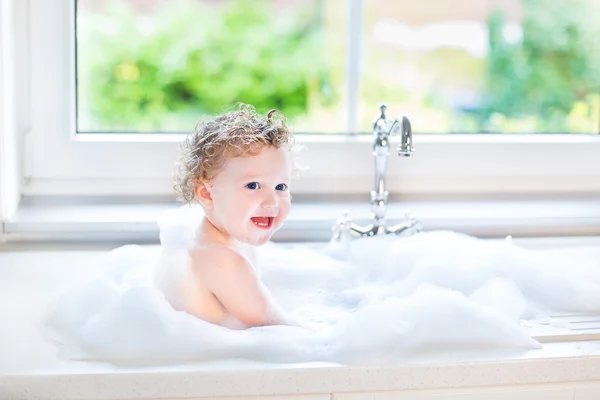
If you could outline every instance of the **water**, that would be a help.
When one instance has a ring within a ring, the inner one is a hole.
[[[150,365],[236,358],[281,363],[320,361],[359,365],[393,363],[420,352],[449,349],[533,349],[541,347],[520,324],[521,320],[562,312],[600,312],[600,259],[584,259],[577,262],[519,248],[508,238],[503,242],[489,242],[453,232],[436,231],[403,238],[369,238],[346,243],[332,242],[321,248],[305,245],[269,244],[260,248],[259,270],[263,281],[284,309],[307,324],[308,328],[278,326],[233,330],[213,325],[172,308],[152,283],[152,272],[160,253],[147,247],[127,246],[116,249],[101,261],[102,273],[58,298],[48,313],[46,334],[54,339],[65,357],[73,359],[107,361],[120,365]],[[175,265],[186,260],[181,256],[198,216],[180,208],[165,214],[159,222],[161,229],[162,257]]]

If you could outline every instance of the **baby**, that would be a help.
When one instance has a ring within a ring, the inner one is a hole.
[[[188,252],[187,261],[170,269],[164,268],[156,282],[174,308],[188,313],[208,322],[236,329],[268,325],[290,325],[295,324],[278,306],[260,280],[254,267],[256,263],[255,247],[266,244],[283,223],[288,215],[291,203],[290,188],[293,136],[286,126],[283,114],[273,109],[263,118],[251,106],[241,105],[239,110],[222,114],[198,125],[183,144],[180,160],[177,167],[176,189],[185,204],[199,203],[205,212]]]

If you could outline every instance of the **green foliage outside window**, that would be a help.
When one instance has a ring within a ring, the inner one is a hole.
[[[108,13],[78,13],[78,109],[79,129],[86,131],[189,131],[200,115],[221,113],[239,102],[254,104],[262,113],[271,107],[280,109],[290,118],[319,119],[343,108],[342,87],[344,54],[327,55],[325,45],[328,34],[323,0],[304,3],[306,7],[293,11],[274,13],[268,0],[231,0],[225,7],[205,6],[202,2],[181,0],[166,3],[151,14],[140,13],[121,2],[113,2]],[[484,74],[474,78],[486,81],[479,104],[469,110],[448,109],[436,107],[437,92],[422,93],[422,108],[440,119],[440,126],[447,124],[478,132],[600,132],[600,9],[593,8],[590,0],[523,0],[522,41],[508,42],[503,33],[505,22],[502,14],[492,12],[488,18],[489,47]],[[367,67],[360,78],[374,87],[387,87],[380,77],[370,75]],[[392,97],[401,95],[397,88],[390,87]],[[378,90],[373,97],[379,99],[386,91]]]
[[[334,93],[330,93],[329,76],[321,55],[321,28],[319,10],[271,15],[265,1],[229,1],[225,9],[189,1],[169,2],[150,15],[140,15],[123,3],[113,3],[110,12],[102,14],[85,14],[79,18],[78,25],[90,24],[78,34],[79,102],[79,126],[94,125],[100,129],[128,131],[136,130],[188,131],[200,115],[221,113],[238,102],[253,104],[260,111],[279,107],[290,119],[307,113],[311,95],[325,93],[320,100],[325,104],[334,100]]]
[[[540,131],[560,131],[599,132],[600,128],[600,31],[597,27],[600,22],[600,11],[591,7],[589,1],[537,0],[524,0],[523,40],[513,44],[508,42],[503,36],[504,19],[501,13],[491,13],[488,23],[490,50],[487,61],[487,101],[480,114],[483,127],[493,130],[503,130],[514,124],[530,125]]]

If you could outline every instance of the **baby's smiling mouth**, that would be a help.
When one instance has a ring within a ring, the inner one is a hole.
[[[252,217],[251,219],[255,226],[256,226],[262,229],[268,229],[272,226],[274,219],[274,217]]]

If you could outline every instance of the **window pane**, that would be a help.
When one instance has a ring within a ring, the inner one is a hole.
[[[189,131],[200,116],[217,114],[232,108],[238,102],[253,103],[261,113],[275,107],[284,111],[297,132],[343,132],[345,120],[344,76],[345,71],[346,34],[344,0],[190,0],[186,1],[152,0],[77,0],[77,78],[78,132],[174,132]]]
[[[416,131],[436,133],[457,132],[563,132],[596,133],[600,132],[600,0],[459,0],[444,2],[436,0],[404,1],[364,0],[363,60],[361,82],[360,125],[367,127],[373,117],[373,104],[387,101],[389,110],[409,116]]]

